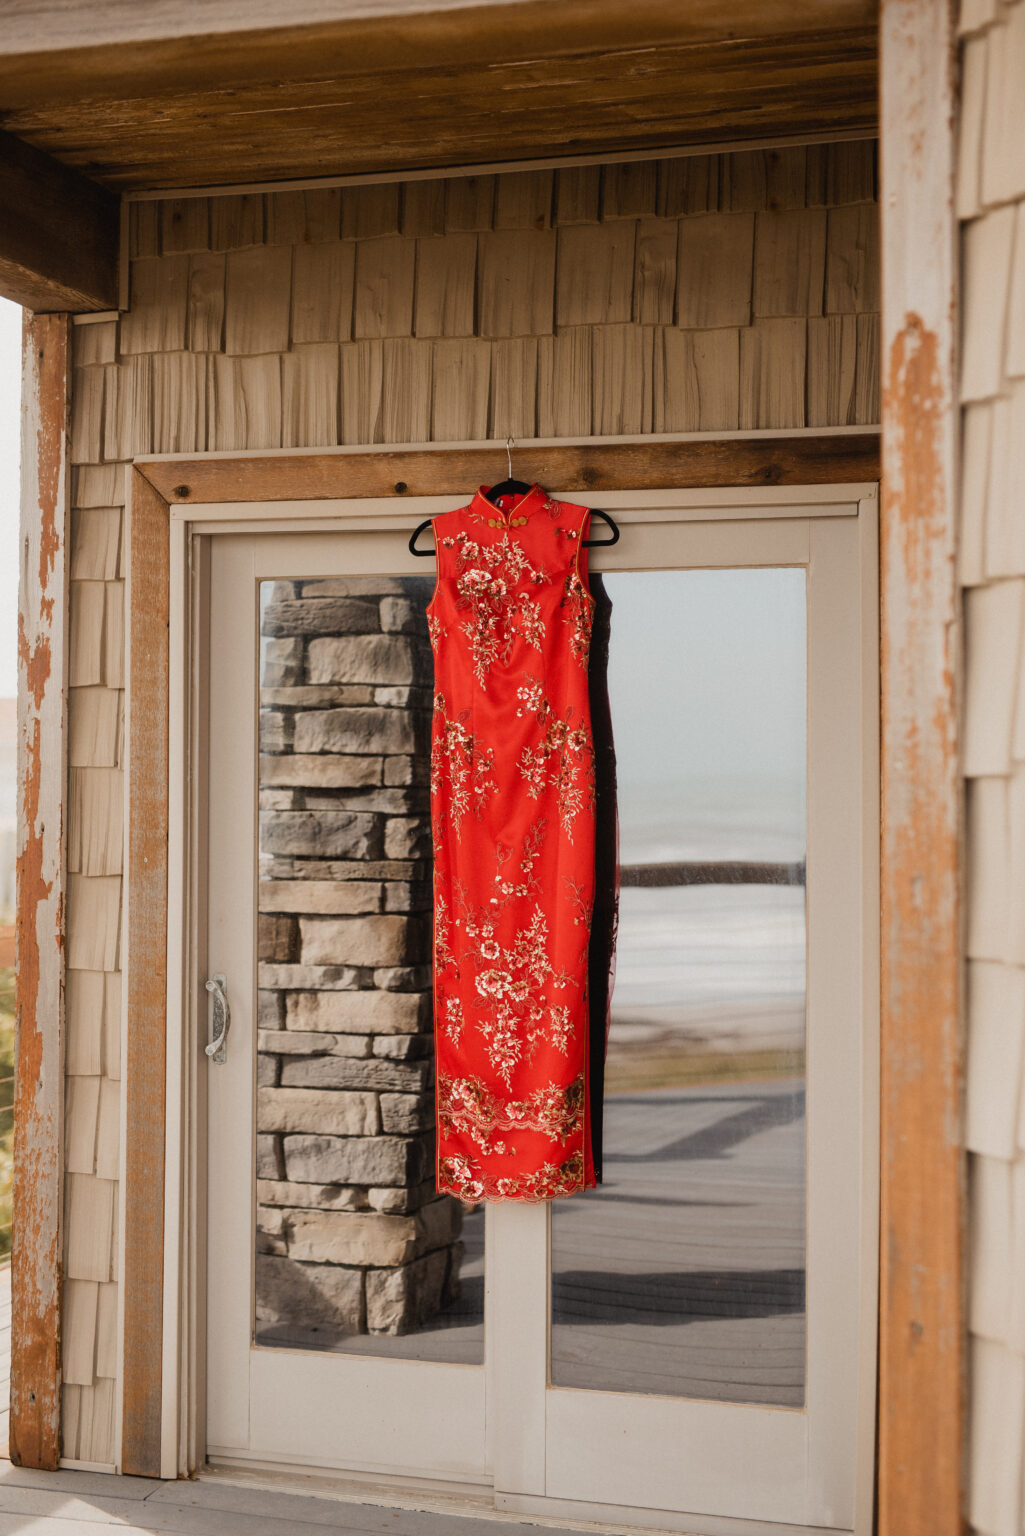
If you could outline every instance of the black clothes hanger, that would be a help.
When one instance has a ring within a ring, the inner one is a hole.
[[[618,526],[609,514],[599,509],[589,509],[591,518],[599,517],[610,527],[612,537],[604,539],[589,539],[582,541],[584,547],[611,547],[620,541],[620,531]],[[433,548],[421,549],[416,547],[420,534],[431,526],[432,519],[426,519],[415,528],[408,542],[410,553],[417,557],[432,558],[436,552]],[[492,492],[503,494],[526,494],[531,488],[518,481],[509,480],[496,487],[492,487]]]
[[[506,445],[509,474],[506,479],[491,486],[485,494],[486,498],[496,505],[501,497],[510,495],[523,496],[532,490],[533,486],[513,477],[511,455],[513,440],[510,436]],[[598,509],[590,509],[590,517],[601,517],[611,530],[612,536],[606,539],[588,539],[583,541],[583,547],[610,547],[619,542],[620,530],[610,515]],[[432,519],[426,519],[417,526],[407,543],[410,553],[417,557],[429,558],[437,552],[432,549],[421,550],[416,547],[419,536],[425,529],[431,526]]]
[[[408,542],[408,547],[411,554],[417,557],[428,558],[433,557],[436,553],[436,549],[419,549],[415,547],[420,534],[432,525],[432,519],[428,518],[420,523],[413,532]]]
[[[511,495],[522,496],[528,493],[532,489],[531,485],[510,476],[490,487],[485,493],[486,498],[497,506],[500,498]]]
[[[612,537],[604,539],[589,539],[582,541],[583,547],[611,547],[620,541],[620,531],[618,526],[609,514],[599,509],[589,509],[591,518],[599,517],[610,527]]]

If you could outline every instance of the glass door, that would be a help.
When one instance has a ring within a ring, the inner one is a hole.
[[[484,1215],[435,1192],[430,943],[431,853],[427,779],[432,663],[424,615],[431,579],[383,575],[399,541],[368,534],[325,538],[224,536],[211,539],[209,678],[209,944],[211,1058],[207,1072],[209,1185],[208,1440],[211,1457],[272,1460],[476,1483],[487,1475],[484,1387]],[[227,1037],[218,1049],[224,991],[231,1012]]]
[[[612,607],[609,691],[617,751],[620,827],[619,938],[605,1078],[604,1182],[596,1191],[521,1216],[516,1242],[502,1252],[509,1290],[535,1286],[529,1332],[499,1372],[509,1417],[527,1427],[510,1448],[496,1445],[496,1481],[509,1508],[534,1508],[541,1493],[564,1513],[599,1505],[607,1519],[642,1509],[825,1529],[855,1527],[858,1424],[871,1376],[872,1200],[871,986],[864,977],[866,881],[871,879],[872,805],[865,806],[865,763],[872,741],[856,518],[811,518],[771,524],[631,528],[627,556],[604,576]]]
[[[589,1194],[544,1206],[464,1207],[434,1191],[429,760],[432,678],[424,612],[434,581],[406,555],[402,531],[220,533],[209,537],[208,974],[213,985],[207,1044],[208,1293],[207,1434],[210,1457],[492,1487],[502,1508],[630,1525],[670,1512],[680,1528],[865,1530],[859,1447],[871,1446],[874,1316],[873,709],[872,533],[854,500],[817,506],[808,494],[747,512],[664,492],[613,505],[627,532],[616,550],[596,557],[611,604],[609,695],[619,774],[619,946],[605,1076],[604,1183]],[[221,1050],[219,986],[230,1004],[230,1028]]]

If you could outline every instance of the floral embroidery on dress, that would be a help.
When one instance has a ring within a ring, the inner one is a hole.
[[[536,1088],[525,1099],[515,1100],[499,1095],[477,1077],[454,1078],[439,1076],[438,1085],[439,1118],[444,1129],[465,1133],[484,1152],[504,1153],[509,1150],[503,1141],[494,1141],[499,1132],[534,1131],[564,1143],[581,1127],[586,1105],[586,1088],[584,1078],[582,1073],[569,1085],[550,1084]]]
[[[455,720],[448,717],[445,697],[439,692],[435,697],[431,768],[431,792],[436,796],[447,782],[449,790],[448,811],[458,838],[463,817],[469,812],[480,819],[488,796],[498,789],[494,778],[495,754],[493,747],[482,748],[467,726],[470,711],[463,711]]]
[[[582,811],[593,809],[595,792],[594,754],[590,734],[584,725],[574,725],[572,705],[562,718],[558,717],[547,699],[543,699],[534,716],[544,733],[536,747],[523,747],[518,765],[526,784],[527,794],[538,800],[547,784],[554,785],[561,824],[571,839],[574,820]]]
[[[539,1042],[547,1042],[562,1054],[568,1053],[574,1027],[569,1007],[553,1002],[548,991],[564,991],[572,979],[554,968],[548,952],[549,926],[543,910],[537,905],[527,925],[516,930],[511,944],[503,945],[499,939],[497,919],[484,910],[465,914],[460,922],[468,943],[464,959],[472,963],[478,1013],[475,1027],[484,1040],[488,1061],[508,1087],[514,1070],[521,1062],[532,1060]]]
[[[503,871],[511,858],[513,850],[500,842],[496,847],[496,869],[495,884],[499,900],[506,901],[516,898],[533,896],[540,886],[534,867],[542,851],[547,825],[547,818],[542,817],[534,822],[524,837],[519,864],[520,873],[523,877],[518,883],[503,877]]]
[[[465,531],[443,539],[443,545],[456,551],[456,609],[461,611],[470,610],[470,615],[462,627],[469,639],[475,676],[484,689],[492,666],[508,664],[517,631],[530,647],[541,650],[545,630],[539,602],[526,591],[516,590],[522,582],[543,587],[550,579],[544,569],[532,566],[521,545],[505,534],[494,544],[471,540]]]
[[[594,603],[575,567],[566,575],[563,597],[560,606],[569,610],[563,622],[570,626],[570,645],[572,653],[580,665],[586,669],[589,660]]]
[[[436,970],[446,970],[454,966],[458,977],[458,968],[452,948],[451,941],[452,924],[447,902],[443,894],[436,893],[434,904],[434,961]]]
[[[469,506],[436,519],[439,573],[429,621],[436,677],[432,736],[431,799],[434,824],[434,970],[438,1150],[437,1188],[464,1200],[543,1201],[573,1194],[594,1183],[588,1091],[588,943],[594,880],[595,756],[591,733],[587,664],[592,599],[576,570],[584,508],[557,503],[536,485],[511,507],[499,512],[480,492]]]
[[[451,996],[439,994],[446,1033],[453,1044],[458,1045],[465,1027],[465,1018],[462,1005],[458,998]]]
[[[546,1161],[534,1172],[504,1176],[491,1174],[466,1155],[453,1155],[439,1161],[438,1178],[439,1192],[451,1194],[465,1203],[473,1204],[480,1200],[513,1199],[530,1203],[538,1203],[571,1195],[585,1188],[586,1172],[584,1153],[578,1150],[562,1164]]]

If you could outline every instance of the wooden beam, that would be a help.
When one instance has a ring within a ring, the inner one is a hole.
[[[879,434],[867,432],[786,437],[725,438],[676,442],[641,440],[626,443],[540,446],[527,442],[518,446],[516,471],[526,478],[590,497],[608,489],[631,488],[797,485],[876,481],[879,477]],[[356,452],[305,452],[136,462],[136,469],[168,504],[321,499],[399,495],[463,494],[468,486],[496,480],[500,449],[496,448],[447,449],[443,452],[415,449]]]
[[[23,394],[21,563],[18,626],[19,674],[18,725],[18,836],[16,958],[17,992],[14,1115],[16,1147],[13,1199],[10,1455],[16,1465],[53,1471],[60,1457],[64,946],[66,673],[67,599],[67,397],[70,339],[66,316],[27,317],[23,335]]]
[[[117,308],[118,299],[119,198],[75,170],[8,133],[0,132],[0,294],[35,312],[81,312]]]
[[[956,483],[954,125],[956,118],[956,31],[952,0],[883,0],[881,30],[883,296],[882,707],[882,1140],[878,1536],[960,1536],[963,1529],[965,1322],[963,1274],[965,1205],[961,1120],[962,1037],[959,915],[960,827],[957,684],[958,607],[955,571]]]
[[[180,0],[172,6],[125,6],[122,0],[96,0],[87,7],[69,5],[63,0],[6,0],[0,53],[21,56],[140,44],[152,46],[177,41],[224,37],[235,50],[242,39],[279,28],[282,9],[277,0],[235,0],[229,8],[215,0]],[[642,27],[658,17],[678,35],[721,38],[725,30],[721,0],[638,0],[626,14],[619,0],[567,0],[553,9],[543,0],[488,0],[494,23],[506,31],[519,30],[546,9],[564,13],[546,21],[565,36],[578,35],[581,26],[614,28],[623,41],[631,38],[631,24]],[[862,25],[875,19],[875,0],[732,0],[728,29],[731,35],[765,33]],[[433,18],[436,23],[450,16],[458,23],[484,8],[473,0],[376,0],[373,5],[347,5],[349,27],[379,20]],[[338,21],[340,8],[336,0],[295,0],[289,7],[290,27],[311,29]]]
[[[612,0],[523,0],[501,4],[375,6],[373,13],[246,31],[213,31],[210,6],[134,7],[125,24],[154,35],[51,51],[27,23],[34,5],[26,0],[19,37],[35,52],[0,39],[0,94],[7,129],[106,184],[126,190],[211,185],[525,160],[567,145],[584,155],[874,129],[877,114],[875,0],[738,0],[727,16],[709,0],[638,0],[628,8]],[[89,37],[89,18],[80,8],[58,6],[53,36]]]
[[[161,1352],[164,1278],[163,1266],[166,1003],[167,975],[169,554],[167,505],[146,479],[133,472],[127,517],[126,690],[127,795],[123,972],[127,1028],[125,1061],[126,1095],[124,1207],[125,1212],[122,1472],[135,1475],[161,1476]]]

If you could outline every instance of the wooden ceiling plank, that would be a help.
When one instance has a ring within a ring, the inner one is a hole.
[[[406,68],[522,58],[525,38],[548,60],[579,53],[582,37],[598,52],[724,40],[726,29],[720,0],[636,0],[627,8],[617,0],[523,0],[502,4],[453,5],[445,0],[404,0],[401,5],[376,4],[376,15],[338,16],[336,4],[317,25],[308,14],[290,15],[289,26],[246,26],[252,7],[184,3],[174,6],[125,6],[122,0],[89,6],[46,5],[45,0],[6,0],[0,55],[0,98],[8,107],[96,98],[137,90],[142,95],[187,91],[205,83],[280,80],[282,57],[292,59],[297,76],[316,77],[329,59],[357,59],[367,73]],[[877,0],[732,0],[727,26],[731,40],[823,31],[830,33],[875,26]],[[104,35],[102,13],[116,10],[119,22],[111,35]]]
[[[697,40],[682,27],[661,45],[603,48],[594,37],[553,58],[545,32],[530,36],[531,54],[517,58],[476,53],[467,45],[459,55],[408,64],[401,48],[380,65],[359,54],[320,54],[314,66],[303,72],[304,55],[286,52],[278,58],[273,79],[248,76],[239,60],[213,82],[199,72],[173,90],[167,79],[148,85],[145,70],[133,81],[114,80],[65,100],[58,91],[22,100],[8,76],[0,44],[0,103],[8,131],[123,190],[262,181],[526,159],[564,143],[578,153],[647,149],[844,129],[871,130],[876,122],[876,43],[874,28]],[[334,57],[346,58],[346,71],[329,69]],[[281,56],[287,59],[288,78],[281,79]]]
[[[116,309],[118,296],[119,198],[60,162],[6,133],[0,133],[0,294],[35,312],[76,312]]]

